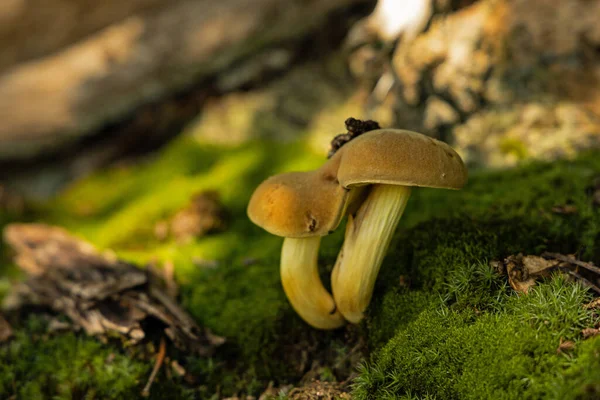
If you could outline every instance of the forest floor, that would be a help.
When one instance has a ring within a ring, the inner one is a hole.
[[[279,275],[280,239],[251,224],[245,209],[253,189],[266,177],[284,171],[314,169],[325,161],[325,152],[316,152],[304,138],[285,143],[263,140],[231,145],[212,145],[184,134],[158,153],[138,163],[116,165],[72,185],[48,202],[28,205],[25,212],[0,211],[0,228],[11,222],[35,221],[60,226],[103,249],[112,249],[120,258],[142,265],[173,266],[181,303],[198,324],[227,339],[211,357],[194,356],[169,347],[166,362],[150,391],[150,398],[209,398],[269,394],[278,398],[319,398],[316,392],[333,398],[351,395],[358,399],[472,398],[477,399],[518,398],[598,398],[600,394],[600,336],[593,335],[600,321],[598,309],[585,306],[593,300],[592,292],[558,272],[540,282],[526,295],[516,293],[489,262],[518,254],[539,255],[546,251],[574,255],[583,260],[600,264],[600,152],[584,153],[571,160],[525,163],[514,169],[473,172],[465,189],[458,191],[415,189],[378,277],[373,299],[363,323],[333,331],[318,331],[305,324],[293,311],[282,290]],[[158,342],[126,347],[117,337],[102,341],[79,332],[49,333],[45,318],[33,314],[22,320],[9,317],[15,337],[0,345],[0,398],[32,399],[37,398],[134,398],[140,395],[152,368]],[[215,190],[228,214],[222,231],[183,242],[164,232],[164,226],[197,192]],[[319,260],[325,285],[343,240],[342,227],[323,240]],[[0,298],[24,275],[10,260],[10,250],[4,247],[0,259]]]

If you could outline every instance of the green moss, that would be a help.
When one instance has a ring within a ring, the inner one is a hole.
[[[45,398],[50,394],[61,399],[89,396],[115,399],[133,395],[133,388],[139,387],[138,381],[149,370],[143,364],[136,362],[108,347],[104,347],[98,342],[92,339],[86,339],[69,334],[50,338],[42,338],[41,334],[36,334],[35,324],[29,324],[29,332],[21,331],[17,332],[16,339],[0,349],[0,387],[0,393],[4,399],[16,394],[20,398],[36,399]],[[113,360],[109,359],[109,354],[115,354]]]
[[[557,377],[554,392],[555,398],[597,399],[600,395],[600,380],[598,375],[600,370],[600,337],[594,337],[579,344],[575,351],[574,358],[560,376]]]
[[[573,382],[567,378],[582,370],[581,363],[596,364],[600,347],[581,340],[581,329],[597,324],[595,316],[581,306],[591,299],[587,290],[558,276],[540,285],[528,296],[517,296],[508,286],[505,279],[494,272],[487,261],[516,253],[537,254],[546,250],[578,254],[598,263],[598,249],[593,245],[598,236],[599,213],[586,193],[586,188],[600,170],[600,165],[592,154],[573,162],[560,162],[553,164],[534,164],[519,170],[474,175],[466,191],[451,194],[445,201],[436,200],[439,191],[421,191],[414,196],[405,223],[408,228],[399,232],[385,261],[376,288],[376,298],[369,310],[368,322],[370,343],[385,343],[362,368],[355,382],[355,394],[358,399],[403,398],[571,398],[588,393],[597,394],[600,372],[587,372]],[[551,207],[561,204],[574,204],[578,212],[571,215],[552,214]],[[573,340],[577,343],[575,351],[569,354],[556,354],[561,340]],[[410,285],[410,289],[399,287],[399,276]],[[429,298],[426,305],[421,304],[419,297]],[[449,211],[438,214],[438,207]],[[415,309],[422,309],[414,319]]]
[[[583,288],[559,278],[536,288],[530,296],[506,295],[501,309],[496,312],[477,313],[472,310],[458,310],[444,305],[424,311],[419,317],[399,331],[374,358],[373,362],[362,367],[360,378],[356,380],[355,394],[358,399],[433,395],[443,399],[460,398],[486,399],[507,398],[572,398],[558,395],[566,392],[564,385],[581,390],[600,379],[600,372],[589,373],[575,385],[561,378],[565,372],[576,369],[578,357],[591,358],[595,361],[598,356],[598,348],[584,343],[575,355],[557,353],[561,338],[580,340],[580,329],[595,322],[592,313],[583,309],[580,305],[590,297]]]
[[[545,398],[557,389],[552,386],[571,361],[570,357],[556,353],[562,332],[567,339],[578,335],[577,330],[593,321],[592,314],[581,309],[581,302],[587,299],[587,293],[580,287],[557,279],[549,284],[540,286],[528,297],[523,296],[509,302],[502,311],[479,314],[466,310],[457,311],[445,306],[423,312],[416,321],[412,322],[393,337],[377,356],[373,364],[364,368],[362,377],[358,379],[356,393],[359,398],[379,398],[380,394],[404,395],[408,393],[423,395],[434,393],[441,398]]]
[[[120,345],[99,343],[96,339],[70,333],[53,335],[46,334],[46,322],[34,317],[27,319],[23,327],[15,332],[15,338],[0,348],[0,398],[7,398],[40,399],[44,398],[65,399],[110,399],[139,398],[150,374],[154,360],[141,360],[139,356],[145,349],[125,349]],[[181,399],[193,398],[199,389],[186,388],[181,379],[173,376],[166,377],[165,368],[160,371],[150,393],[150,399],[176,398]]]
[[[499,398],[530,397],[567,398],[597,390],[599,340],[581,340],[580,329],[594,324],[593,316],[581,308],[588,295],[579,287],[559,278],[547,281],[528,296],[515,296],[503,277],[496,275],[487,262],[517,253],[537,254],[546,250],[577,254],[584,259],[599,262],[600,213],[585,190],[600,172],[598,152],[581,156],[577,160],[527,165],[516,170],[474,173],[467,187],[460,192],[416,188],[383,265],[365,322],[357,328],[333,332],[315,331],[302,322],[292,310],[280,287],[278,263],[281,241],[249,223],[244,211],[252,190],[268,175],[288,170],[315,168],[325,157],[311,152],[305,143],[252,142],[232,147],[209,146],[183,136],[154,158],[137,165],[115,167],[77,183],[48,204],[38,208],[37,219],[65,226],[100,246],[113,248],[123,257],[140,262],[173,260],[184,306],[198,322],[228,339],[211,359],[180,355],[188,371],[202,383],[191,388],[181,382],[159,379],[152,391],[185,395],[189,389],[203,397],[241,393],[257,395],[272,381],[277,385],[298,382],[311,366],[310,360],[318,360],[322,380],[346,379],[352,366],[345,356],[362,340],[370,353],[355,382],[357,398]],[[70,334],[46,338],[23,325],[14,341],[2,347],[2,391],[27,390],[21,396],[43,393],[47,396],[67,397],[82,393],[101,398],[137,395],[152,364],[92,339]],[[187,204],[192,193],[205,189],[216,189],[233,216],[228,231],[184,244],[157,241],[153,234],[154,224]],[[343,227],[323,240],[320,258],[325,284],[343,240]],[[116,367],[96,375],[86,365],[107,369],[102,361],[115,352]],[[561,339],[576,341],[576,348],[567,355],[555,352]],[[551,212],[554,206],[564,204],[576,206],[576,214],[562,215]],[[0,287],[9,285],[6,263],[2,263]],[[42,378],[54,367],[53,360],[59,360],[56,378]],[[198,260],[216,260],[216,267],[202,267]]]

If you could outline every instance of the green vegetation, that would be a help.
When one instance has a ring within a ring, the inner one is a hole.
[[[102,344],[97,340],[70,333],[52,337],[45,334],[45,324],[37,318],[31,318],[23,329],[17,332],[15,339],[0,349],[0,392],[3,398],[9,393],[23,399],[36,399],[47,398],[50,394],[57,399],[88,398],[117,399],[130,398],[138,393],[140,385],[144,384],[151,368],[151,363],[138,360],[132,354],[125,354],[115,346]],[[165,394],[170,394],[174,397],[185,399],[190,390],[174,381],[165,383],[153,393],[153,397],[158,399]]]
[[[582,259],[600,263],[600,209],[593,204],[589,187],[600,172],[600,154],[593,153],[551,164],[536,163],[514,170],[475,173],[463,191],[415,190],[383,266],[365,322],[358,327],[332,332],[318,332],[305,325],[293,312],[280,288],[278,263],[281,241],[249,223],[244,212],[250,193],[266,176],[286,170],[312,169],[324,161],[324,155],[313,153],[305,143],[252,142],[235,147],[221,147],[200,143],[187,136],[177,140],[157,156],[136,165],[114,167],[74,185],[51,202],[36,207],[34,219],[63,226],[102,247],[115,249],[120,256],[140,263],[174,261],[184,307],[202,324],[228,340],[211,359],[171,353],[199,383],[190,385],[161,371],[152,391],[153,397],[231,395],[238,393],[259,394],[272,381],[277,385],[297,383],[311,367],[311,360],[319,360],[317,378],[328,381],[345,379],[355,366],[346,358],[358,341],[364,341],[366,357],[352,386],[357,399],[411,398],[591,398],[600,396],[600,338],[583,340],[581,329],[596,325],[597,316],[581,306],[591,298],[582,287],[557,276],[540,285],[528,296],[517,296],[487,263],[514,253],[539,254],[545,250],[578,254]],[[0,347],[0,397],[38,398],[43,395],[61,398],[129,398],[140,393],[151,368],[152,359],[141,359],[135,351],[74,334],[46,334],[34,318],[18,327],[14,341]],[[204,189],[216,189],[233,216],[227,231],[185,244],[158,241],[154,235],[154,225],[186,205],[193,194]],[[343,241],[343,228],[323,240],[320,262],[325,282]],[[0,268],[0,295],[7,289],[16,269],[5,262]],[[552,207],[566,204],[576,207],[575,214],[554,214]],[[562,339],[575,342],[573,350],[556,353]],[[216,267],[203,267],[199,260],[217,260]],[[0,215],[2,224],[9,219]]]
[[[451,306],[434,305],[420,314],[416,320],[402,327],[373,358],[373,362],[364,365],[355,384],[356,398],[422,398],[428,396],[447,399],[456,398],[488,399],[503,398],[572,398],[574,393],[581,394],[598,382],[598,373],[579,374],[581,358],[588,358],[588,362],[598,363],[598,348],[600,341],[591,338],[584,346],[580,341],[582,328],[594,323],[594,315],[580,306],[590,297],[579,285],[568,284],[560,277],[546,284],[539,287],[526,297],[504,295],[502,300],[494,300],[496,310],[492,312],[481,312],[475,309],[458,310]],[[576,348],[573,352],[557,353],[561,339],[575,340]],[[569,381],[565,375],[571,375],[576,382]],[[596,397],[599,393],[594,390],[589,397]]]

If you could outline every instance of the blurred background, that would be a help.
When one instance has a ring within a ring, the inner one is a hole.
[[[598,146],[600,119],[600,33],[598,1],[508,0],[408,0],[404,1],[328,0],[296,1],[270,0],[177,1],[145,0],[91,2],[87,0],[4,0],[0,6],[0,175],[4,194],[47,199],[70,182],[117,162],[135,159],[160,149],[179,135],[190,135],[200,142],[235,144],[261,139],[289,142],[309,134],[316,149],[325,153],[330,137],[344,131],[343,121],[349,116],[376,119],[382,126],[416,130],[451,143],[472,167],[506,167],[528,158],[549,159],[572,156],[581,150]]]

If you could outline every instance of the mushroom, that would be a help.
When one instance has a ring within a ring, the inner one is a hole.
[[[341,153],[326,162],[321,168],[315,171],[285,173],[267,179],[256,189],[249,202],[248,215],[252,222],[273,234],[284,237],[281,255],[281,277],[284,290],[294,309],[308,324],[321,329],[333,329],[343,325],[345,321],[341,314],[337,311],[332,296],[324,287],[319,277],[317,260],[321,237],[334,230],[342,219],[349,192],[339,185],[336,176],[341,157]]]
[[[396,227],[408,200],[411,186],[457,189],[465,185],[467,173],[461,159],[447,144],[413,132],[391,129],[378,129],[364,133],[345,144],[317,171],[286,173],[269,178],[255,190],[248,207],[248,215],[253,222],[273,234],[285,237],[281,257],[281,276],[284,290],[294,309],[303,319],[316,328],[333,329],[343,325],[345,320],[355,323],[360,320],[371,298],[376,277]],[[332,274],[333,298],[320,282],[317,260],[321,237],[335,230],[345,215],[348,215],[345,240]]]
[[[418,133],[403,130],[381,129],[364,133],[344,146],[337,178],[341,185],[351,191],[361,188],[368,191],[366,198],[359,204],[356,213],[349,213],[344,243],[332,272],[332,289],[336,306],[346,320],[352,323],[359,322],[371,299],[376,278],[394,232],[408,201],[413,186],[452,189],[460,189],[467,182],[467,171],[459,155],[447,144]]]

